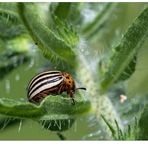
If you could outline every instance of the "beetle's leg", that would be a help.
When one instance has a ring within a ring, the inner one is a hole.
[[[72,105],[75,105],[75,101],[73,97],[72,100]]]
[[[72,105],[75,105],[74,95],[73,91],[70,91],[69,94],[72,100]]]
[[[63,93],[62,92],[63,87],[62,84],[59,88],[58,93],[59,94]]]

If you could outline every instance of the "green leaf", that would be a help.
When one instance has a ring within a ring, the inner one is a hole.
[[[59,19],[58,17],[54,16],[53,15],[54,25],[55,26],[54,29],[59,37],[64,40],[66,44],[70,46],[72,48],[76,47],[74,46],[77,45],[79,42],[79,37],[76,32],[73,28],[73,26],[71,25],[67,25],[69,24]]]
[[[126,125],[124,129],[121,129],[121,127],[119,127],[119,123],[115,120],[116,127],[113,127],[109,121],[102,115],[101,116],[102,118],[110,130],[112,134],[112,138],[115,140],[136,140],[138,136],[138,131],[137,118],[135,118],[134,123],[131,124],[126,127]]]
[[[5,3],[0,3],[0,8],[5,10],[14,11],[12,12],[17,12],[17,8],[16,4],[18,3],[13,2],[15,3],[9,2]]]
[[[113,137],[115,137],[116,131],[113,127],[102,114],[101,116],[102,118],[110,130],[112,134]]]
[[[2,115],[6,115],[11,117],[15,117],[18,118],[16,117],[23,118],[28,117],[32,118],[34,117],[43,115],[44,111],[43,112],[42,108],[39,107],[24,100],[20,99],[21,100],[13,99],[1,98],[0,101],[0,112]]]
[[[148,127],[147,129],[148,121],[148,104],[146,105],[145,106],[142,113],[141,112],[141,116],[139,122],[139,139],[142,140],[147,140],[148,138]]]
[[[37,5],[33,3],[29,4],[30,3],[18,3],[18,11],[22,20],[23,21],[31,36],[37,44],[43,53],[43,55],[47,58],[51,60],[58,58],[58,59],[63,61],[64,63],[68,65],[75,66],[74,62],[75,58],[75,54],[72,48],[68,45],[67,45],[65,41],[57,36],[56,35],[50,28],[48,28],[39,16],[39,11]],[[56,62],[57,64],[57,60],[52,62]],[[38,18],[40,19],[37,19]],[[72,59],[74,60],[71,60]]]
[[[72,127],[73,124],[75,120],[72,118],[68,118],[70,119],[66,119],[52,120],[39,120],[39,122],[45,129],[53,131],[61,131],[59,132],[67,130]]]
[[[21,121],[20,120],[20,119],[8,117],[0,116],[0,129],[1,131],[16,124]]]
[[[66,21],[71,24],[79,24],[81,17],[81,4],[83,3],[79,3],[65,2],[61,2],[57,3],[51,3],[49,9],[51,15],[52,13],[52,17],[55,16],[57,16],[60,20],[65,21]]]
[[[25,30],[21,24],[21,22],[17,13],[14,11],[6,7],[6,8],[2,6],[4,5],[0,5],[0,31],[1,29],[0,33],[0,37],[3,39],[10,39],[17,36],[22,34],[25,33]]]
[[[40,105],[36,105],[27,101],[27,99],[13,99],[1,98],[0,101],[0,114],[7,115],[13,117],[38,119],[43,120],[48,120],[67,119],[72,118],[78,115],[82,115],[82,114],[90,111],[91,106],[89,101],[84,101],[76,99],[76,105],[72,105],[70,100],[66,98],[64,98],[60,96],[49,96],[44,99]]]
[[[2,79],[8,75],[6,74],[8,74],[15,69],[21,65],[27,63],[30,59],[30,57],[24,52],[12,51],[10,50],[9,52],[8,50],[6,51],[1,54],[0,55],[0,60],[1,58],[0,65],[0,79]]]
[[[55,17],[56,15],[59,19],[63,20],[66,20],[68,17],[71,7],[72,3],[68,2],[64,3],[66,2],[62,3],[64,2],[60,3],[51,3],[49,9],[51,14],[52,13]]]
[[[96,32],[97,34],[99,30],[101,30],[103,25],[108,22],[108,21],[111,17],[112,13],[111,13],[114,9],[117,4],[115,3],[108,3],[104,4],[104,5],[101,11],[100,12],[99,10],[97,15],[92,22],[91,22],[84,27],[82,31],[82,34],[86,36],[84,37],[91,38],[92,38],[92,36],[96,35]]]
[[[123,73],[121,73],[120,78],[119,76],[118,80],[115,81],[119,81],[123,80],[123,81],[127,79],[132,75],[136,68],[137,58],[137,54],[135,54],[133,58],[126,68],[125,69]]]
[[[129,98],[136,98],[136,96],[139,96],[140,97],[140,102],[142,102],[141,100],[143,100],[143,96],[144,98],[146,94],[147,96],[148,85],[147,81],[148,71],[147,67],[148,59],[147,57],[148,53],[147,46],[148,48],[148,37],[147,37],[138,54],[137,57],[136,69],[132,76],[131,77],[127,82],[127,86],[126,93]]]
[[[6,49],[0,53],[0,80],[7,76],[10,72],[14,70],[20,66],[27,63],[31,58],[31,57],[28,52],[30,47],[29,46],[30,40],[28,40],[28,38],[22,36],[21,38],[20,36],[18,37],[17,38],[5,41],[3,41],[4,47],[2,48]]]
[[[133,59],[136,53],[139,51],[140,47],[144,41],[146,36],[148,32],[148,7],[146,7],[140,14],[133,23],[128,29],[118,46],[115,47],[115,51],[112,57],[107,71],[105,75],[105,77],[101,84],[101,91],[103,92],[107,90],[112,84],[118,81],[121,76],[125,71],[126,70]],[[130,75],[135,71],[131,71],[133,72],[127,73]]]
[[[8,24],[9,21],[14,23],[15,24],[21,23],[20,22],[18,15],[18,14],[13,11],[9,10],[7,10],[0,8],[0,17],[1,19],[5,19],[5,22],[6,20]]]

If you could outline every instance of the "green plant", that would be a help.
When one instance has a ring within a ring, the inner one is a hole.
[[[134,126],[129,124],[127,130],[121,117],[125,115],[122,106],[118,99],[121,94],[126,94],[128,87],[126,87],[126,83],[133,75],[136,70],[138,55],[147,39],[148,27],[148,6],[142,7],[141,10],[134,21],[130,23],[128,27],[116,45],[110,39],[110,43],[115,47],[107,47],[111,50],[102,51],[97,48],[95,49],[92,45],[100,45],[96,42],[100,42],[100,38],[109,38],[106,34],[109,30],[108,22],[113,23],[114,21],[111,17],[112,14],[116,14],[118,3],[103,3],[99,5],[95,5],[87,3],[53,3],[46,5],[46,13],[41,6],[43,4],[33,3],[9,3],[7,4],[0,4],[0,15],[1,19],[0,30],[4,30],[0,34],[0,57],[2,61],[0,64],[0,79],[2,80],[6,78],[12,70],[13,72],[20,66],[28,64],[31,60],[37,58],[37,61],[42,69],[56,69],[69,72],[75,77],[76,82],[85,86],[87,89],[86,93],[80,92],[75,94],[76,105],[72,106],[65,94],[56,96],[49,96],[45,98],[41,104],[37,105],[30,103],[24,96],[24,99],[11,99],[8,97],[1,97],[0,102],[0,112],[3,116],[0,123],[6,125],[4,121],[10,118],[9,123],[16,121],[31,119],[36,122],[45,129],[56,132],[61,140],[69,139],[60,132],[68,131],[79,118],[83,118],[85,114],[89,116],[93,115],[102,131],[103,139],[128,140],[134,140],[139,138],[140,128],[142,120],[140,117],[136,120]],[[137,105],[131,98],[129,104],[123,105],[126,109],[126,111],[132,112],[135,116],[143,110],[141,108],[137,114],[129,109],[128,111],[129,106],[143,105],[138,97],[134,96],[138,101]],[[95,17],[90,22],[86,22],[85,17],[82,12],[88,9],[94,13],[95,13]],[[74,16],[73,9],[77,15],[77,17]],[[118,102],[119,107],[115,107],[117,102]],[[129,119],[126,115],[126,119],[129,123]],[[5,24],[12,27],[8,28]],[[33,53],[33,45],[35,49]],[[6,128],[8,126],[1,126]]]

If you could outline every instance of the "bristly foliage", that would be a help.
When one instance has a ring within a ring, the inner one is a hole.
[[[148,6],[138,15],[131,25],[127,23],[129,26],[119,43],[115,48],[109,47],[108,48],[111,55],[106,52],[102,53],[104,57],[109,58],[105,61],[105,65],[100,76],[97,65],[101,58],[99,54],[103,49],[104,44],[98,40],[109,30],[111,25],[110,23],[116,19],[116,15],[121,16],[116,11],[118,8],[118,3],[101,3],[96,4],[88,3],[47,3],[43,5],[40,3],[9,3],[5,4],[0,3],[0,76],[0,80],[5,79],[12,70],[15,70],[18,75],[17,67],[26,63],[32,58],[33,63],[31,66],[26,64],[29,68],[24,70],[25,79],[29,75],[41,70],[50,69],[55,69],[71,73],[74,77],[77,86],[83,86],[87,88],[86,93],[76,92],[75,95],[76,106],[72,106],[70,101],[67,97],[66,93],[60,95],[47,97],[39,104],[35,104],[28,102],[27,98],[22,100],[18,95],[19,99],[12,99],[5,97],[0,97],[0,112],[3,116],[0,117],[0,128],[3,129],[9,125],[17,123],[21,120],[30,119],[34,121],[49,132],[48,130],[56,132],[56,133],[61,140],[66,140],[65,136],[61,132],[68,130],[72,127],[74,122],[83,115],[86,114],[90,117],[93,114],[96,124],[91,120],[89,124],[93,124],[103,131],[97,138],[99,139],[108,137],[115,140],[125,140],[148,139],[146,127],[147,123],[147,109],[144,107],[140,120],[136,118],[133,124],[128,125],[124,125],[122,121],[123,113],[127,118],[131,118],[126,114],[131,112],[137,115],[139,111],[143,110],[139,106],[138,101],[141,101],[142,106],[144,101],[139,99],[137,102],[128,103],[119,100],[122,92],[126,93],[126,90],[122,88],[115,90],[114,86],[117,88],[120,84],[122,85],[126,84],[125,80],[129,79],[135,70],[138,60],[138,53],[143,43],[146,39],[148,31]],[[109,98],[111,93],[116,93],[116,97]],[[109,35],[110,41],[114,39],[114,35]],[[16,83],[15,86],[17,90],[20,85]],[[107,89],[111,87],[112,87],[108,94]],[[120,81],[117,86],[113,84]],[[114,31],[114,32],[119,31],[117,27]],[[138,104],[138,112],[137,110],[136,105]],[[21,86],[23,92],[24,92],[23,87]],[[102,50],[100,52],[100,46]],[[36,62],[36,56],[38,57]]]
[[[137,118],[135,118],[134,124],[128,125],[123,129],[120,128],[118,123],[115,119],[116,128],[113,127],[106,119],[102,114],[101,116],[102,118],[110,130],[112,134],[112,138],[115,140],[137,140],[139,135],[138,134],[138,128],[139,130]]]
[[[58,37],[59,35],[59,39],[60,37],[62,41],[63,39],[67,45],[71,46],[71,48],[74,48],[76,44],[77,45],[79,42],[79,37],[75,30],[74,31],[73,25],[69,25],[66,21],[61,21],[58,17],[54,15],[55,16],[52,16],[54,24],[53,23],[55,34],[56,32]]]
[[[146,36],[147,36],[148,30],[148,7],[146,7],[136,19],[133,23],[128,29],[121,41],[116,47],[110,62],[109,67],[105,74],[105,77],[101,84],[101,91],[104,92],[114,83],[121,80],[120,78],[122,78],[122,80],[124,76],[124,80],[130,77],[130,75],[134,72],[135,68],[135,56],[139,50],[144,41]],[[132,71],[127,71],[127,69],[129,69]]]
[[[35,19],[40,16],[39,15],[38,12],[39,12],[38,8],[36,4],[18,3],[18,11],[22,20],[23,21],[31,36],[43,53],[43,54],[45,57],[53,62],[57,62],[56,61],[52,61],[53,57],[53,56],[62,62],[73,67],[75,66],[73,61],[71,59],[75,60],[75,54],[70,44],[67,44],[67,38],[59,38],[60,37],[56,35],[53,30],[52,30],[48,27],[45,24],[41,19]],[[66,33],[71,33],[71,31],[70,31]],[[72,44],[73,46],[73,41]],[[62,37],[64,37],[63,35]],[[68,43],[70,43],[69,41]]]
[[[57,16],[60,20],[65,21],[69,24],[76,26],[79,25],[82,20],[81,11],[81,10],[83,3],[76,3],[64,2],[62,3],[51,3],[51,5],[49,7],[49,13],[52,14],[52,18],[53,16]]]
[[[76,105],[74,106],[69,105],[70,103],[71,102],[67,99],[62,97],[56,96],[48,96],[50,97],[46,97],[42,103],[40,105],[36,105],[28,102],[27,99],[22,100],[22,99],[15,100],[13,99],[1,98],[0,101],[0,113],[6,115],[13,117],[27,118],[45,120],[65,119],[72,118],[78,115],[89,112],[91,108],[91,105],[89,101],[84,101],[80,100],[80,98],[76,100]]]
[[[144,108],[142,114],[141,112],[141,116],[139,122],[139,137],[137,137],[141,140],[148,140],[148,128],[147,127],[148,123],[148,119],[147,121],[148,117],[148,104],[146,104]]]
[[[87,38],[92,39],[95,35],[97,33],[102,30],[103,30],[104,26],[107,24],[108,24],[109,19],[112,18],[109,16],[113,13],[112,12],[116,7],[117,3],[105,3],[101,5],[103,6],[101,7],[103,7],[100,12],[99,10],[97,15],[92,22],[88,23],[82,30],[82,34]]]
[[[16,12],[14,7],[9,3],[5,5],[1,4],[0,5],[0,31],[1,29],[0,34],[0,38],[7,39],[11,39],[15,37],[19,37],[18,36],[23,34],[26,33],[26,32],[22,24],[21,23],[21,19],[20,21],[19,16],[17,12]]]

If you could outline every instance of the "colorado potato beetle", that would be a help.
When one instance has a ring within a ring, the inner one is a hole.
[[[42,101],[46,96],[51,95],[58,95],[64,93],[62,92],[67,92],[67,94],[72,100],[72,104],[75,104],[74,97],[75,92],[77,89],[81,89],[86,90],[86,88],[81,87],[76,89],[75,84],[73,77],[70,74],[66,72],[56,71],[45,71],[41,73],[40,73],[34,77],[33,77],[29,83],[27,90],[27,96],[30,102],[38,103]]]

